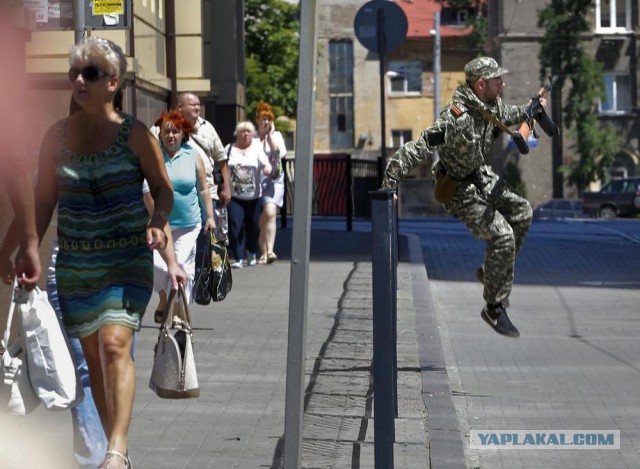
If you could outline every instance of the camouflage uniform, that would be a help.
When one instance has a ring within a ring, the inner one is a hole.
[[[452,102],[443,108],[439,117],[433,126],[424,130],[418,140],[406,144],[391,157],[386,169],[382,186],[386,188],[395,188],[400,180],[415,167],[424,162],[434,160],[435,149],[439,158],[432,164],[432,172],[443,171],[458,182],[452,202],[443,205],[447,212],[458,217],[476,237],[486,241],[484,272],[484,299],[489,305],[503,302],[509,297],[513,283],[515,257],[522,245],[532,218],[532,210],[528,201],[512,192],[491,168],[489,160],[494,141],[501,134],[494,124],[481,115],[478,109],[484,109],[508,126],[519,124],[524,120],[524,106],[509,106],[504,104],[500,97],[490,104],[481,102],[467,82],[456,88]],[[481,78],[488,79],[500,76],[508,72],[498,66],[494,59],[482,57],[469,62],[464,68],[467,79]]]

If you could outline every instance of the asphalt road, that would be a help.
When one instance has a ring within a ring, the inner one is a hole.
[[[517,340],[500,337],[484,324],[478,315],[483,305],[482,286],[474,279],[474,269],[482,262],[484,245],[472,237],[461,223],[453,219],[401,220],[400,232],[420,235],[452,396],[464,444],[466,465],[470,468],[640,468],[640,368],[637,364],[640,346],[640,220],[535,220],[517,261],[515,285],[511,297],[510,316],[523,335]],[[505,449],[471,448],[470,433],[482,431],[620,430],[621,449]]]

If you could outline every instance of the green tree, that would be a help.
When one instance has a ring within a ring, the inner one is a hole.
[[[263,101],[272,105],[275,115],[292,117],[296,115],[298,68],[299,38],[299,6],[280,0],[245,0],[245,61],[247,114],[248,118],[253,119],[258,102]]]
[[[559,75],[558,86],[560,90],[567,79],[572,83],[563,108],[564,126],[575,140],[571,147],[579,157],[578,161],[560,168],[567,176],[568,184],[577,188],[580,193],[590,182],[606,178],[606,171],[613,163],[621,136],[611,125],[601,125],[598,121],[596,105],[597,99],[605,99],[605,88],[602,69],[602,65],[585,51],[584,38],[591,28],[587,20],[592,14],[592,0],[554,0],[538,13],[538,26],[545,31],[539,55],[542,77],[549,70]]]

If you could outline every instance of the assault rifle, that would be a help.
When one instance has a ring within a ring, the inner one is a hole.
[[[547,135],[551,137],[559,135],[559,128],[546,113],[540,101],[547,96],[557,81],[557,76],[549,77],[548,84],[542,86],[533,98],[525,110],[525,119],[517,131],[512,130],[487,110],[480,108],[475,109],[486,119],[491,122],[500,130],[511,136],[520,153],[525,154],[529,153],[529,147],[527,141],[532,131],[536,140],[539,136],[535,127],[537,122]],[[429,129],[427,136],[429,145],[435,147],[444,142],[445,136],[445,129]]]
[[[543,85],[532,99],[525,111],[525,119],[516,133],[519,137],[517,142],[515,138],[513,139],[521,153],[526,154],[529,150],[527,142],[531,131],[536,139],[539,137],[536,127],[536,121],[549,137],[553,137],[559,135],[559,128],[546,113],[544,108],[541,104],[541,100],[547,97],[549,93],[558,80],[557,76],[550,77],[548,84]]]

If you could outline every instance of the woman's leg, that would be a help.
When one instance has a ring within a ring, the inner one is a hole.
[[[131,353],[134,331],[127,327],[116,325],[108,325],[101,328],[98,333],[100,352],[100,360],[103,374],[104,392],[104,403],[106,408],[109,427],[107,433],[109,442],[108,450],[116,450],[123,454],[127,453],[127,436],[131,418],[135,389],[135,378],[134,365]]]
[[[258,243],[260,232],[260,217],[261,199],[259,198],[245,201],[245,221],[246,243],[246,250],[255,256],[259,248]]]
[[[104,432],[108,439],[110,429],[106,404],[105,397],[104,377],[100,357],[100,349],[98,335],[98,331],[87,337],[80,339],[84,356],[87,363],[92,396],[101,421]]]
[[[277,206],[273,203],[265,203],[260,219],[260,245],[261,253],[266,256],[274,251],[275,238],[277,229]]]
[[[201,230],[201,225],[199,224],[192,228],[184,228],[173,230],[174,244],[176,259],[178,263],[187,275],[186,283],[184,286],[187,303],[191,303],[193,285],[195,277],[195,270],[196,248],[198,236]]]
[[[236,260],[242,260],[244,257],[244,210],[239,201],[232,199],[227,206],[229,229],[229,251],[231,256]]]

